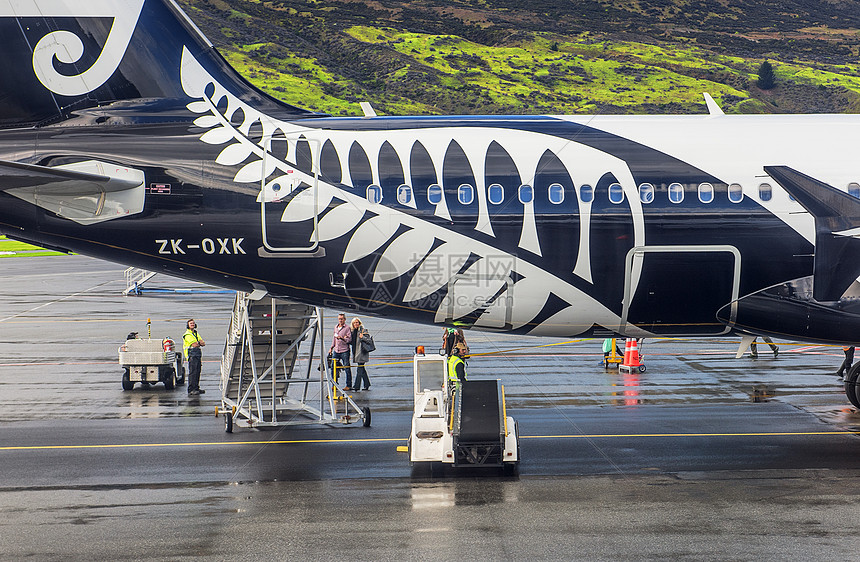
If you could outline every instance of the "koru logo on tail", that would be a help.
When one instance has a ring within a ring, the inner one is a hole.
[[[110,79],[121,63],[138,22],[145,0],[0,0],[0,17],[50,17],[113,18],[113,24],[101,52],[96,61],[90,68],[78,75],[65,75],[58,72],[54,66],[54,59],[69,65],[78,62],[84,54],[84,47],[80,38],[73,33],[63,30],[54,31],[41,38],[34,47],[33,68],[36,76],[44,86],[54,93],[65,96],[76,96],[88,93],[98,88]]]

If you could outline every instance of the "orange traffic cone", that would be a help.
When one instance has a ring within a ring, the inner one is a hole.
[[[625,342],[625,348],[624,355],[622,363],[622,365],[626,366],[627,365],[630,358],[631,348],[631,341],[632,341],[629,337]]]
[[[641,365],[638,350],[638,341],[635,339],[631,339],[631,344],[630,359],[627,365],[631,367],[638,367]]]
[[[638,352],[638,341],[634,338],[630,338],[626,340],[625,349],[625,355],[623,363],[619,367],[620,370],[631,372],[635,369],[637,370],[644,371],[642,364],[641,364]]]

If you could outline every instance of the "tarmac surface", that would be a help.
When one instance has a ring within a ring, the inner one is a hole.
[[[840,348],[781,342],[778,358],[759,343],[759,359],[734,358],[739,338],[646,341],[643,351],[647,372],[630,376],[601,367],[601,340],[526,338],[468,332],[473,357],[469,362],[470,378],[501,378],[505,385],[509,414],[516,418],[522,435],[520,477],[505,478],[485,471],[441,472],[432,478],[412,476],[407,455],[396,450],[408,436],[412,404],[411,357],[415,344],[436,348],[442,330],[365,317],[378,347],[369,364],[371,390],[351,394],[358,404],[373,409],[372,425],[224,431],[223,419],[217,418],[219,362],[233,300],[232,294],[191,292],[199,285],[158,276],[148,285],[183,291],[123,298],[123,267],[78,256],[0,258],[0,538],[0,559],[256,559],[269,558],[401,560],[407,559],[752,560],[856,559],[860,529],[860,415],[850,408],[834,372],[843,357]],[[159,385],[122,391],[116,350],[131,330],[145,334],[151,317],[153,337],[180,337],[188,317],[194,317],[206,341],[200,397],[187,397],[184,386],[169,392]],[[337,311],[327,311],[327,327]]]

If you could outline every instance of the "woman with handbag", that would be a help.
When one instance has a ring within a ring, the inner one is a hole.
[[[370,383],[365,367],[365,365],[369,359],[369,353],[375,350],[375,345],[372,337],[369,333],[363,326],[359,318],[353,318],[351,324],[352,332],[353,362],[357,365],[356,376],[352,390],[357,391],[361,391],[362,381],[364,381],[364,389],[369,391]]]

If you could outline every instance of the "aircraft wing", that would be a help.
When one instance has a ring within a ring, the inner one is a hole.
[[[145,177],[142,171],[93,160],[54,167],[50,167],[0,160],[0,190],[59,215],[82,224],[90,224],[138,213],[143,210]]]
[[[855,227],[860,226],[860,200],[817,179],[786,166],[765,166],[764,170],[803,206],[815,219],[816,231],[813,286],[813,297],[819,301],[837,301],[860,274],[860,241]]]

